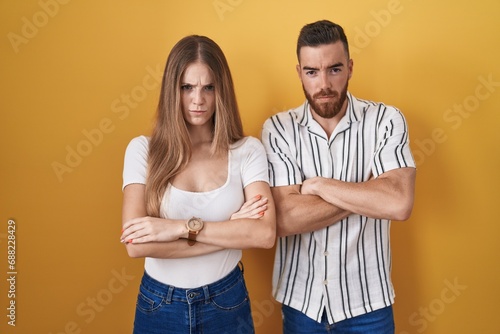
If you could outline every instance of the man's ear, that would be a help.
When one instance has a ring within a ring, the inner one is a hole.
[[[300,80],[301,77],[301,69],[300,64],[297,64],[296,66],[296,70]]]

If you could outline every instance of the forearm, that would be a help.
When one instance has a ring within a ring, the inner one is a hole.
[[[274,209],[266,211],[263,217],[259,219],[238,219],[220,222],[206,222],[204,228],[197,237],[197,241],[211,245],[229,249],[270,248],[274,245],[276,234],[276,229],[274,225],[275,217]]]
[[[261,182],[255,182],[245,188],[245,194],[251,204],[245,205],[235,215],[241,217],[219,222],[205,222],[205,226],[197,235],[197,243],[193,246],[189,246],[186,241],[188,234],[187,220],[176,220],[146,216],[143,186],[132,185],[125,187],[123,220],[121,242],[127,245],[127,251],[130,257],[180,258],[206,254],[222,249],[271,248],[274,244],[276,236],[276,223],[274,203],[268,184]]]
[[[276,218],[275,203],[268,184],[263,182],[256,182],[247,186],[245,189],[246,198],[251,199],[241,207],[239,211],[232,216],[230,220],[219,222],[209,222],[205,224],[205,228],[198,234],[197,239],[201,242],[229,249],[270,248],[274,245],[276,238]]]
[[[318,196],[312,195],[304,195],[292,190],[288,191],[278,187],[273,189],[273,195],[276,201],[277,215],[277,235],[281,237],[315,231],[331,225],[339,221],[348,216],[351,212],[339,208],[325,201]]]
[[[200,242],[196,243],[192,246],[189,246],[186,239],[180,239],[176,241],[166,242],[153,242],[138,244],[130,243],[126,244],[128,255],[133,258],[142,258],[146,257],[167,259],[192,257],[212,253],[223,249],[222,247],[206,244]]]
[[[409,218],[413,205],[413,199],[415,172],[414,168],[402,168],[387,173],[387,175],[383,174],[377,178],[358,183],[350,182],[345,182],[333,179],[323,178],[315,178],[307,181],[304,188],[305,193],[317,195],[327,202],[344,209],[367,217],[384,219],[399,220],[405,220]]]
[[[171,220],[158,218],[144,217],[136,218],[124,224],[124,231],[121,239],[127,246],[127,251],[130,257],[179,258],[195,256],[209,253],[223,249],[270,248],[274,245],[275,237],[274,217],[274,210],[266,212],[264,217],[257,219],[240,219],[218,222],[204,222],[204,227],[197,235],[195,244],[191,247],[187,243],[187,235],[186,220]]]

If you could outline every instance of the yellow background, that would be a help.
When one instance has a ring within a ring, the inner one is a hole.
[[[395,105],[406,114],[418,170],[415,208],[410,221],[392,223],[393,277],[397,295],[395,307],[397,333],[500,333],[498,318],[500,227],[494,214],[498,208],[499,166],[500,44],[499,0],[467,1],[395,0],[350,1],[326,0],[298,1],[200,0],[170,1],[165,0],[119,1],[46,0],[0,1],[0,269],[0,333],[130,333],[143,260],[129,259],[119,241],[121,218],[121,176],[124,150],[131,137],[149,133],[159,93],[158,79],[173,43],[187,34],[204,34],[214,39],[223,48],[232,69],[246,133],[258,137],[263,121],[273,113],[299,105],[305,99],[295,71],[295,45],[298,32],[304,24],[325,18],[343,25],[350,40],[354,70],[349,90],[356,96]],[[279,333],[281,329],[279,305],[273,301],[270,290],[274,251],[254,250],[244,254],[247,281],[251,295],[257,334]],[[16,222],[16,327],[8,326],[7,242],[9,218]]]

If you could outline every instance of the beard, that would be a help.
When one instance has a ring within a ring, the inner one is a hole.
[[[323,118],[329,119],[334,117],[339,114],[347,98],[348,81],[340,93],[338,91],[334,91],[330,89],[323,89],[319,92],[311,96],[302,85],[304,93],[313,111],[318,115]],[[315,100],[323,96],[330,96],[334,98],[334,100],[330,102],[320,103]]]

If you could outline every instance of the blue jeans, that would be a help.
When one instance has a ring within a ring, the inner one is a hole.
[[[282,306],[283,320],[283,333],[288,334],[367,334],[393,334],[395,330],[394,323],[392,306],[384,308],[362,315],[341,321],[333,324],[329,324],[325,313],[323,314],[321,322],[317,322],[299,311],[285,305]]]
[[[138,296],[134,325],[134,334],[161,334],[165,333],[208,334],[223,334],[227,333],[254,334],[254,329],[249,298],[243,275],[243,270],[237,265],[234,270],[225,277],[220,280],[208,285],[192,289],[184,289],[166,285],[153,279],[145,272],[142,279]]]

